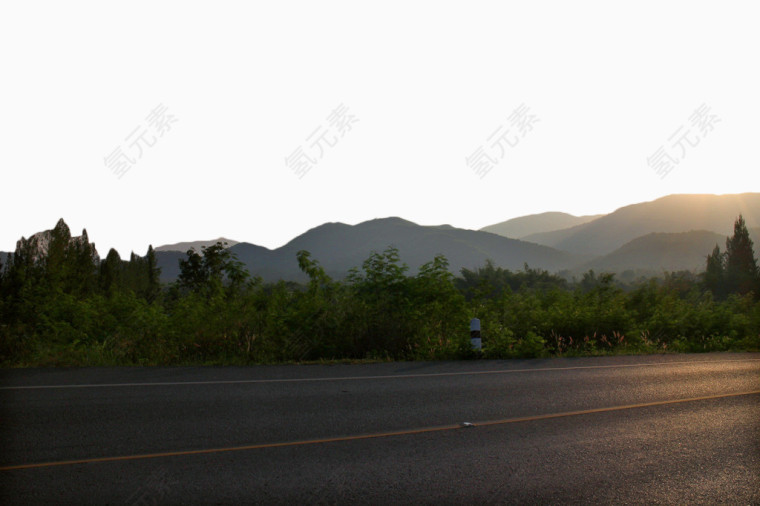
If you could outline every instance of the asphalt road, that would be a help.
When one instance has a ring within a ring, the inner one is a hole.
[[[0,371],[0,504],[493,504],[514,503],[537,504],[760,504],[760,354],[706,354],[542,360],[231,368],[143,368]]]

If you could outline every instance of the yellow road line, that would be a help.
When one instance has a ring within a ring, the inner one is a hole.
[[[760,394],[760,390],[735,393],[696,397],[691,398],[649,402],[626,405],[567,412],[506,419],[481,422],[474,424],[477,426],[485,426],[541,420],[590,414],[609,412],[632,409],[661,406],[667,405],[716,399]]]
[[[544,420],[633,409],[716,399],[760,394],[760,390],[743,392],[661,401],[566,412],[475,422],[467,425],[455,424],[385,432],[285,442],[258,444],[230,447],[181,451],[94,458],[4,466],[0,467],[0,471],[7,471],[95,463],[113,462],[179,456],[195,455],[239,451],[300,446],[399,436],[403,436],[454,430],[466,427],[481,427]]]

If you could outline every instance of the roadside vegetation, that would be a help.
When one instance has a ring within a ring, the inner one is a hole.
[[[98,260],[86,238],[73,242],[67,226],[60,221],[42,255],[36,244],[25,244],[0,267],[0,366],[35,366],[239,364],[345,360],[512,358],[614,354],[760,350],[760,275],[744,220],[739,216],[723,253],[718,246],[707,256],[705,273],[677,272],[624,285],[611,274],[588,272],[580,279],[571,281],[527,266],[517,273],[489,264],[454,277],[444,256],[436,256],[411,277],[394,247],[373,253],[344,280],[332,280],[309,253],[301,250],[294,259],[310,281],[304,285],[286,282],[271,284],[250,276],[241,263],[220,243],[198,251],[188,251],[176,283],[161,286],[152,247],[143,258],[134,255],[126,262],[112,249],[104,260]],[[470,349],[469,320],[475,316],[482,321],[483,352],[477,355]]]

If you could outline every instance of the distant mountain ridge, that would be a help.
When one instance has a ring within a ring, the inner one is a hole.
[[[707,256],[717,245],[724,254],[727,236],[702,230],[677,233],[653,233],[634,239],[607,255],[595,259],[576,268],[575,272],[585,272],[589,269],[599,272],[612,272],[637,271],[641,274],[656,276],[668,272],[685,270],[695,272],[701,272],[705,270]],[[756,257],[760,257],[760,228],[752,228],[748,230],[754,245]]]
[[[155,253],[164,281],[173,281],[179,274],[179,260],[185,258],[187,250],[227,241],[229,249],[242,261],[251,273],[269,281],[285,280],[304,281],[307,277],[297,268],[296,253],[302,249],[310,252],[332,278],[343,278],[353,266],[359,268],[372,251],[381,252],[391,245],[398,248],[401,260],[409,266],[408,274],[414,274],[421,265],[442,254],[448,259],[451,272],[458,275],[462,268],[478,268],[490,259],[496,266],[519,271],[526,263],[531,267],[573,275],[592,269],[598,272],[642,271],[653,274],[681,270],[702,271],[706,258],[716,244],[724,251],[726,238],[732,234],[735,218],[743,214],[756,250],[760,250],[760,192],[731,195],[673,195],[652,201],[623,207],[611,213],[564,229],[532,234],[520,239],[510,238],[483,230],[463,230],[448,225],[424,226],[399,218],[380,218],[353,225],[341,223],[326,223],[305,232],[281,247],[272,250],[253,244],[224,239],[186,242],[157,247]],[[569,221],[594,217],[575,217],[561,213],[545,213],[502,222],[514,225],[542,226],[540,222],[556,224],[569,217]],[[44,252],[51,232],[44,231],[22,240],[18,244],[34,244],[33,251]],[[85,231],[80,237],[72,237],[72,241],[87,241]],[[8,254],[0,252],[0,262],[6,263]]]
[[[292,240],[282,247],[272,250],[246,243],[237,244],[229,249],[245,264],[251,273],[269,281],[280,279],[303,281],[306,277],[297,269],[296,254],[299,250],[308,250],[314,259],[318,260],[328,274],[336,278],[345,277],[352,266],[359,268],[372,252],[381,252],[390,246],[398,248],[401,261],[408,265],[410,274],[416,273],[419,267],[439,254],[444,254],[449,262],[451,271],[457,273],[463,268],[477,268],[490,259],[496,264],[514,270],[522,269],[525,263],[555,271],[569,268],[584,258],[548,247],[508,238],[485,232],[459,229],[449,226],[422,226],[400,218],[393,217],[372,220],[354,225],[339,223],[327,223],[310,230]],[[161,255],[156,254],[158,260],[162,264]]]
[[[227,243],[228,248],[239,243],[239,241],[237,241],[220,237],[221,238],[210,240],[193,241],[187,242],[182,242],[160,246],[154,249],[157,251],[179,251],[184,253],[191,249],[193,249],[200,252],[203,247],[212,246],[218,242]]]
[[[760,227],[760,193],[746,193],[725,195],[671,195],[652,201],[623,207],[609,214],[584,224],[557,231],[533,234],[522,239],[573,253],[600,256],[608,254],[632,240],[651,233],[677,233],[695,230],[706,230],[722,235],[730,235],[733,231],[733,223],[740,214],[744,216],[748,228]]]
[[[559,212],[547,212],[543,213],[528,215],[515,218],[479,229],[506,237],[521,239],[533,234],[550,232],[565,229],[592,221],[605,215],[604,214],[581,216],[575,216],[567,213]]]
[[[667,271],[689,270],[694,271],[704,270],[706,263],[706,257],[717,243],[724,251],[726,237],[709,231],[692,231],[676,233],[653,233],[634,239],[612,252],[583,265],[579,270],[593,269],[597,272],[622,272],[628,270],[645,270],[657,274]]]

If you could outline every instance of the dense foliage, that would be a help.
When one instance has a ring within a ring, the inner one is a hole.
[[[332,280],[306,250],[299,252],[295,260],[310,281],[305,285],[283,282],[268,285],[250,275],[222,243],[187,253],[177,282],[161,287],[152,247],[143,258],[135,255],[124,262],[113,249],[100,261],[85,236],[75,241],[61,220],[43,251],[34,243],[24,243],[0,268],[0,363],[6,366],[172,364],[209,363],[232,364],[333,359],[451,359],[477,356],[470,348],[469,319],[476,316],[482,321],[483,357],[498,358],[682,351],[760,350],[760,282],[751,244],[741,216],[723,254],[718,247],[707,258],[705,274],[671,273],[657,279],[642,280],[633,286],[620,284],[612,274],[586,273],[582,279],[569,281],[547,272],[527,267],[516,273],[488,264],[475,270],[464,269],[458,278],[449,273],[446,257],[437,256],[410,277],[395,248],[372,254],[343,281]]]

